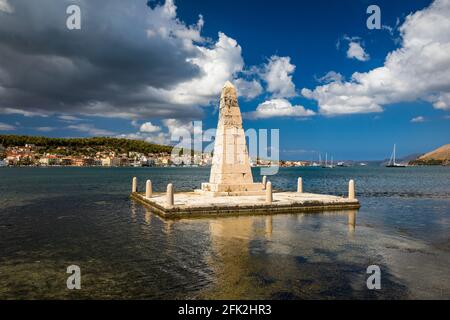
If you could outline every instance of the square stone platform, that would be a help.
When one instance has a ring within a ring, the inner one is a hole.
[[[254,196],[250,195],[240,196],[217,196],[213,197],[203,194],[194,192],[176,193],[174,196],[174,205],[169,207],[166,203],[166,193],[154,193],[151,198],[146,198],[144,193],[133,192],[131,197],[148,207],[155,213],[166,218],[173,218],[178,219],[205,216],[221,216],[244,215],[288,213],[317,212],[328,210],[338,210],[357,209],[361,207],[357,199],[351,200],[347,198],[329,195],[307,193],[287,192],[273,192],[273,201],[270,205],[265,202],[265,196],[258,195]]]

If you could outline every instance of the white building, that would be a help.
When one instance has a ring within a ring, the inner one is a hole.
[[[105,158],[101,159],[101,164],[102,166],[111,167],[116,167],[121,165],[121,161],[120,158],[110,157]]]

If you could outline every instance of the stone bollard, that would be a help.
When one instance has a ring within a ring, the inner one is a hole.
[[[264,190],[266,188],[267,178],[266,176],[263,176],[262,180],[263,188]]]
[[[271,204],[273,202],[272,185],[270,181],[268,183],[267,181],[266,188],[266,203]]]
[[[350,200],[354,200],[355,198],[355,184],[353,179],[349,181],[348,195],[348,199]]]
[[[135,177],[133,177],[132,182],[132,193],[136,193],[137,191],[137,178]]]
[[[174,198],[173,187],[172,183],[169,183],[167,186],[166,200],[166,204],[171,207],[174,205]]]
[[[152,184],[151,180],[147,180],[146,183],[146,198],[151,198],[152,196]]]
[[[302,178],[300,177],[298,178],[297,191],[299,193],[303,193],[303,191]]]

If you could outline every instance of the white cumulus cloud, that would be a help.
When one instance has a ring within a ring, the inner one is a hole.
[[[147,87],[147,94],[154,97],[158,97],[158,100],[164,100],[178,106],[187,105],[207,105],[217,100],[225,82],[234,79],[237,85],[242,89],[241,96],[245,98],[254,98],[262,92],[261,85],[256,80],[250,81],[238,78],[237,75],[243,71],[244,67],[244,62],[242,56],[242,49],[236,40],[229,37],[223,33],[219,32],[218,36],[218,40],[212,47],[200,46],[195,46],[198,53],[197,57],[190,60],[191,63],[197,66],[200,70],[200,76],[181,83],[169,89],[156,89],[152,87]]]
[[[143,123],[140,127],[140,131],[142,132],[149,133],[153,133],[157,132],[161,130],[161,127],[154,125],[150,122],[145,122],[147,123]]]
[[[235,75],[243,70],[244,62],[241,54],[242,50],[237,41],[220,32],[218,36],[218,40],[211,48],[198,46],[195,50],[198,50],[198,56],[190,60],[191,63],[199,67],[201,76],[182,83],[169,90],[160,91],[167,96],[173,103],[182,104],[207,104],[218,97],[224,84],[228,80],[233,79]]]
[[[383,66],[364,73],[355,72],[348,82],[334,82],[316,87],[314,90],[303,89],[302,94],[306,97],[317,101],[321,113],[330,115],[378,112],[383,111],[383,106],[394,103],[422,100],[431,102],[435,108],[450,111],[450,0],[436,0],[428,7],[409,15],[399,29],[401,37],[401,47],[389,53],[386,58]]]
[[[296,96],[296,90],[295,85],[292,80],[292,75],[296,67],[291,62],[290,57],[286,57],[272,56],[269,60],[263,67],[260,71],[260,75],[263,80],[267,83],[267,91],[271,93],[273,97],[278,98],[287,98]]]
[[[360,61],[368,61],[370,57],[365,51],[361,44],[358,42],[352,41],[350,42],[349,43],[349,47],[347,51],[347,57],[351,59],[356,59]]]
[[[297,96],[297,94],[292,75],[297,67],[291,63],[291,57],[286,57],[272,56],[266,64],[256,70],[256,72],[267,84],[267,92],[271,93],[272,98],[259,104],[255,111],[245,113],[244,116],[251,119],[260,119],[276,117],[307,117],[315,115],[314,111],[306,109],[300,105],[294,105],[287,99]],[[335,72],[329,72],[328,74],[317,80],[326,82],[331,81],[340,81],[343,77]]]
[[[116,137],[137,140],[143,140],[147,142],[158,144],[167,145],[174,145],[178,144],[182,141],[188,145],[189,141],[184,141],[184,138],[202,137],[201,132],[199,127],[194,127],[193,122],[188,120],[172,119],[165,119],[161,121],[165,129],[158,127],[156,127],[160,129],[155,131],[151,130],[150,131],[140,130],[139,132],[133,133],[124,134],[116,135]],[[148,127],[153,129],[154,125],[152,124],[148,126]],[[145,124],[149,124],[144,122],[143,127]],[[195,133],[199,134],[195,136]]]
[[[262,86],[261,86],[260,82],[254,79],[250,81],[249,80],[241,79],[237,79],[234,83],[235,86],[237,90],[239,96],[241,96],[247,99],[252,99],[262,94],[263,90]]]
[[[259,105],[256,109],[256,111],[245,114],[248,117],[254,119],[270,118],[275,117],[307,117],[315,115],[314,111],[306,109],[300,105],[292,105],[288,100],[284,99],[273,99],[264,102]]]

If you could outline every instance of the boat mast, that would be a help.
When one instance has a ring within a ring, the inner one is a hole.
[[[394,144],[393,155],[393,165],[397,164],[396,163],[396,144]]]
[[[393,164],[394,153],[395,147],[395,143],[394,145],[394,149],[391,154],[388,164],[388,166],[392,166]]]

